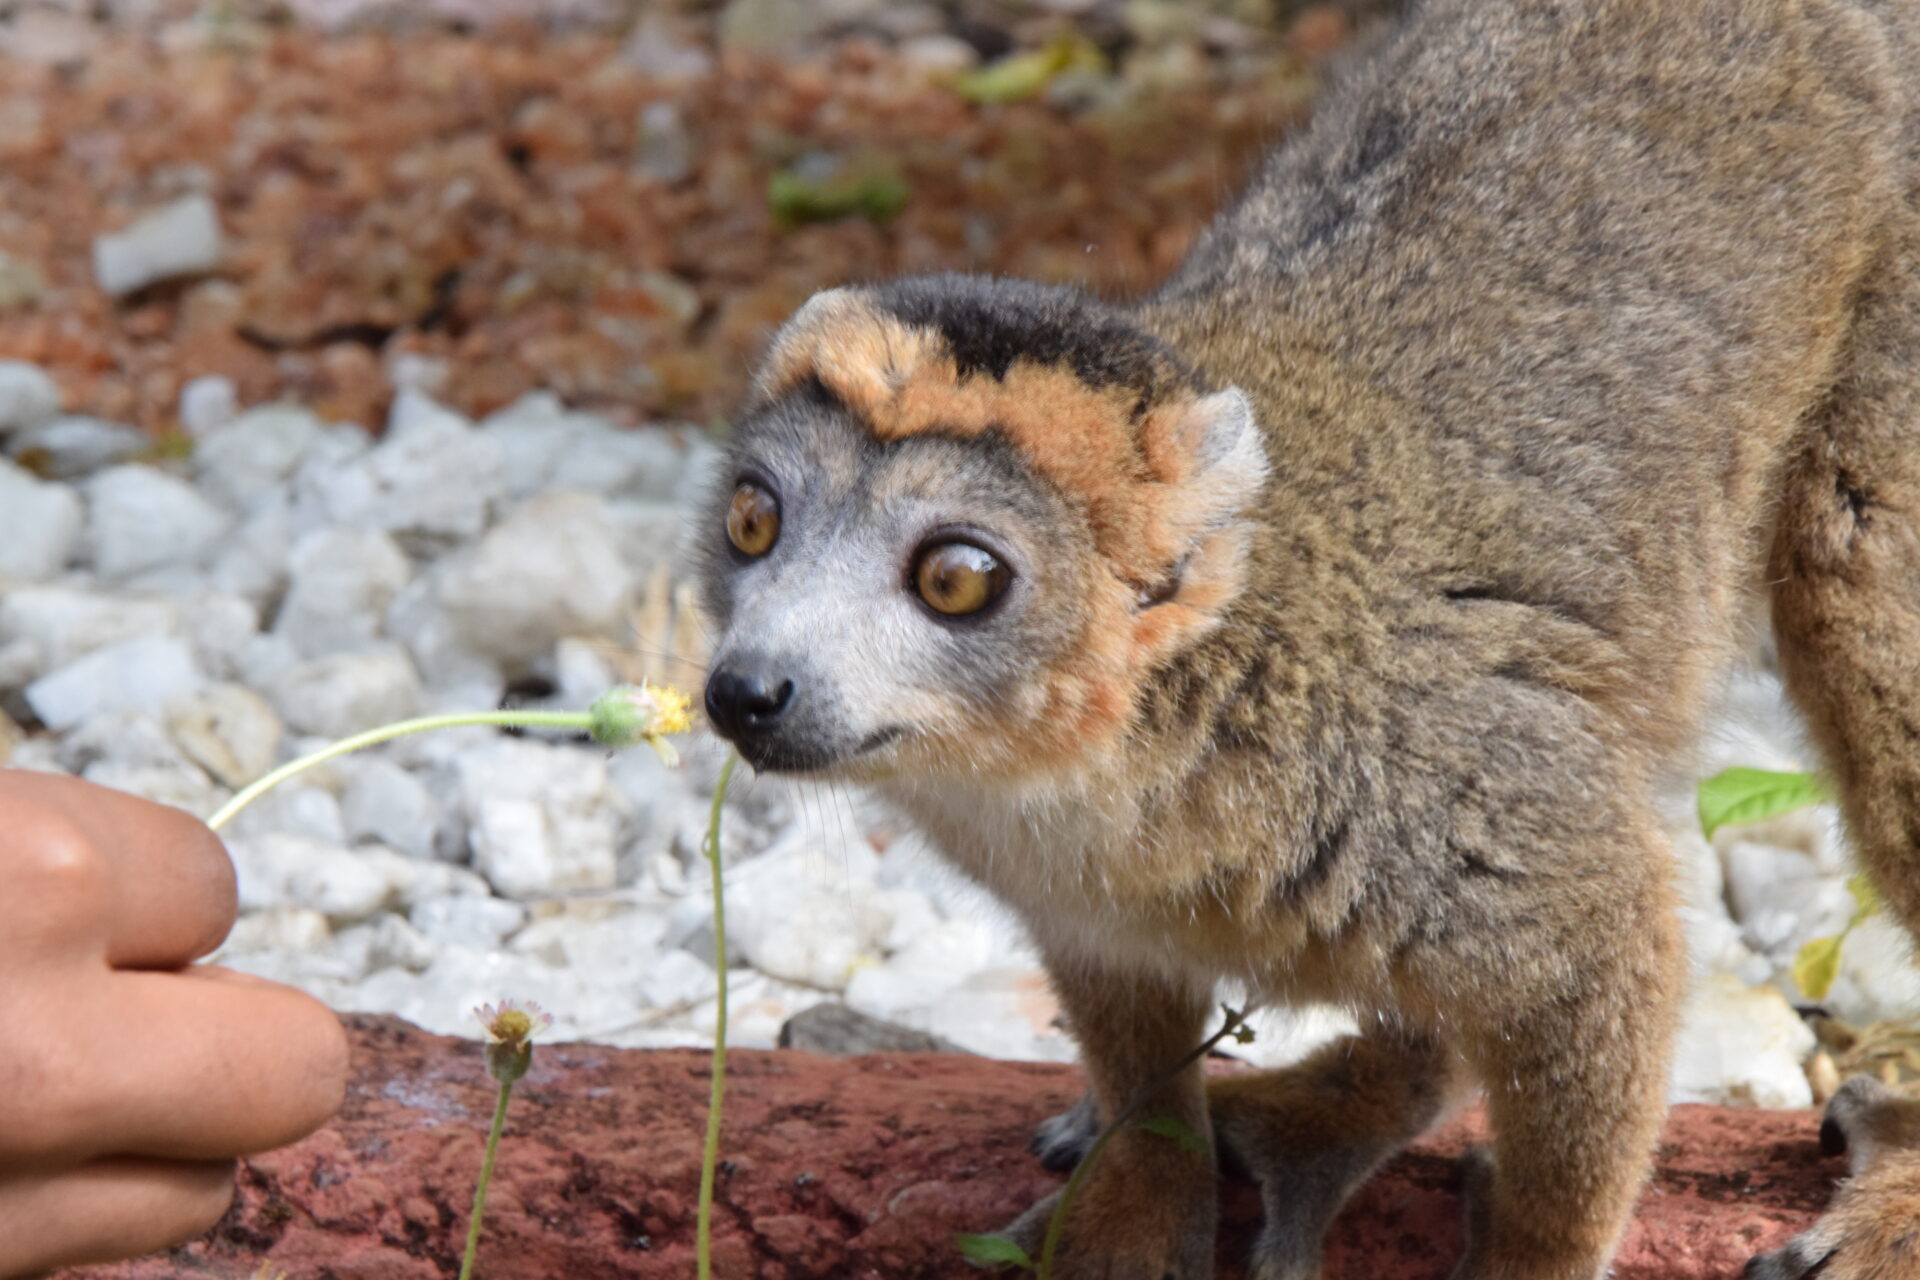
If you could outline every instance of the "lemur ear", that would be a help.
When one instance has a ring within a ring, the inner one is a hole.
[[[1182,504],[1196,534],[1229,523],[1259,494],[1267,479],[1269,464],[1262,432],[1249,397],[1236,386],[1200,398],[1186,407],[1177,432],[1189,469],[1179,484],[1186,496]]]

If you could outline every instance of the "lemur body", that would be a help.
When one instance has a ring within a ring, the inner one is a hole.
[[[1154,296],[1128,311],[1023,282],[942,277],[821,295],[781,331],[736,434],[706,590],[722,635],[708,688],[709,713],[755,765],[874,782],[1029,923],[1083,1050],[1097,1115],[1112,1116],[1203,1036],[1214,983],[1231,977],[1267,999],[1335,1001],[1361,1012],[1364,1031],[1294,1070],[1214,1088],[1210,1129],[1262,1179],[1268,1218],[1255,1269],[1264,1280],[1316,1274],[1320,1231],[1352,1186],[1471,1087],[1486,1088],[1497,1148],[1477,1169],[1467,1276],[1590,1279],[1603,1271],[1648,1166],[1684,965],[1651,785],[1688,745],[1753,588],[1769,582],[1788,681],[1829,753],[1863,856],[1904,918],[1920,924],[1920,5],[1884,0],[1432,0],[1327,102]],[[1069,1228],[1068,1275],[1189,1279],[1210,1274],[1215,1190],[1209,1165],[1152,1133],[1122,1131],[1092,1173]],[[1149,1107],[1208,1131],[1207,1090],[1194,1069],[1159,1087]],[[1032,1243],[1046,1206],[1014,1227]]]

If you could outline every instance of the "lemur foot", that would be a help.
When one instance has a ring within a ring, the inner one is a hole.
[[[1821,1128],[1821,1147],[1828,1155],[1848,1154],[1852,1172],[1819,1222],[1778,1250],[1752,1258],[1743,1275],[1748,1280],[1920,1280],[1920,1103],[1903,1097],[1869,1077],[1856,1077],[1846,1082],[1828,1104]]]
[[[1212,1161],[1200,1159],[1155,1134],[1121,1132],[1103,1150],[1072,1204],[1052,1273],[1061,1280],[1211,1280],[1217,1221],[1217,1181]],[[1003,1231],[1038,1262],[1060,1192],[1035,1205]]]
[[[1098,1137],[1099,1126],[1096,1106],[1092,1094],[1083,1095],[1073,1107],[1040,1123],[1030,1141],[1029,1149],[1050,1172],[1066,1172],[1077,1166]]]

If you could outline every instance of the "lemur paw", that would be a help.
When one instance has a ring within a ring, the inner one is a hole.
[[[1828,1104],[1821,1128],[1821,1146],[1828,1155],[1848,1154],[1853,1172],[1817,1224],[1779,1249],[1753,1258],[1742,1275],[1746,1280],[1913,1280],[1920,1275],[1920,1106],[1866,1076],[1848,1080]]]
[[[1111,1141],[1087,1176],[1071,1208],[1052,1272],[1060,1280],[1211,1280],[1217,1217],[1217,1183],[1212,1162],[1189,1155],[1159,1136],[1120,1134]],[[1056,1192],[1034,1206],[1001,1233],[1011,1238],[1038,1262],[1060,1193]],[[1185,1166],[1172,1165],[1171,1159],[1184,1159]]]
[[[1088,1092],[1073,1107],[1040,1123],[1029,1144],[1029,1151],[1038,1157],[1045,1168],[1054,1172],[1066,1172],[1077,1166],[1098,1136],[1099,1128],[1096,1106],[1092,1095]]]

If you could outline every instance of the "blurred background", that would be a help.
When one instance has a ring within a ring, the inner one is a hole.
[[[270,766],[334,737],[414,714],[515,704],[580,708],[615,682],[648,676],[698,688],[703,634],[681,571],[690,509],[751,364],[777,323],[818,287],[939,269],[1014,273],[1129,297],[1163,277],[1263,151],[1308,119],[1322,83],[1393,21],[1390,4],[1228,0],[725,0],[0,0],[0,762],[77,774],[205,814]],[[337,763],[251,809],[231,831],[244,915],[221,960],[311,990],[341,1009],[396,1013],[436,1030],[473,1034],[469,1008],[504,996],[537,997],[560,1018],[559,1035],[633,1046],[708,1044],[714,1030],[712,946],[699,845],[719,754],[695,743],[682,770],[560,738],[471,731],[409,741]],[[752,779],[729,805],[736,1043],[853,1049],[907,1043],[1029,1059],[1071,1056],[1034,957],[1004,916],[941,872],[925,845],[858,794]],[[1682,860],[1698,980],[1673,1092],[1677,1098],[1803,1106],[1824,1080],[1792,964],[1809,941],[1840,935],[1855,915],[1845,842],[1827,805],[1702,837],[1690,777],[1674,778],[1667,818]],[[1879,1038],[1829,1038],[1843,1065],[1910,1063],[1920,984],[1897,930],[1872,919],[1846,936],[1825,1008]],[[1761,644],[1730,684],[1697,776],[1731,764],[1790,770],[1810,762]],[[1315,1012],[1263,1014],[1253,1060],[1284,1062],[1344,1023]],[[847,1007],[884,1025],[833,1021]]]

